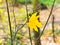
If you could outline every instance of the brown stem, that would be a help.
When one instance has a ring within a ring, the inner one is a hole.
[[[40,29],[38,27],[38,32],[34,31],[34,37],[35,45],[41,45],[40,33]],[[34,12],[38,12],[39,13],[37,8],[39,7],[39,1],[37,0],[32,0],[33,6],[33,8]],[[39,15],[38,13],[37,16]],[[39,19],[38,18],[38,20],[39,20]]]
[[[13,45],[13,39],[12,30],[11,25],[10,16],[9,12],[8,1],[6,0],[7,9],[8,17],[9,24],[10,30],[11,41],[11,45]]]
[[[41,45],[40,33],[40,29],[38,27],[38,32],[35,32],[34,30],[34,35],[35,45]],[[38,39],[37,40],[37,38],[38,38]]]
[[[48,22],[51,16],[54,6],[56,0],[54,0],[53,3],[50,13],[45,25],[41,34],[41,37],[43,33]]]
[[[54,29],[54,19],[55,19],[53,14],[52,21],[52,29],[53,37],[53,41],[56,42],[55,40]]]
[[[25,0],[26,12],[27,18],[27,22],[29,22],[29,18],[27,6],[27,0]],[[29,36],[31,44],[32,45],[34,44],[32,44],[31,33],[30,28],[28,26],[29,32]]]

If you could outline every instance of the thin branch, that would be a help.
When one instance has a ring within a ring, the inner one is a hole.
[[[27,21],[28,22],[29,22],[29,18],[27,6],[27,0],[25,0],[25,5],[26,9]],[[29,31],[29,35],[31,44],[32,45],[31,33],[30,28],[28,26]]]
[[[17,32],[21,29],[26,25],[27,21],[23,24],[21,24],[22,26],[17,29],[16,28],[16,27],[15,28],[16,30],[16,31],[14,35],[14,40],[16,37]],[[14,15],[15,21],[15,26],[16,26],[16,20],[15,16]],[[13,13],[14,11],[14,4],[13,6]],[[14,3],[16,3],[16,0],[15,1]],[[25,16],[25,18],[26,18],[26,17]]]
[[[50,13],[45,25],[41,34],[41,37],[43,33],[48,22],[51,16],[54,6],[56,0],[54,0],[53,3]]]
[[[14,35],[14,40],[15,40],[17,32],[21,29],[26,25],[27,21],[19,28],[18,28]]]
[[[7,9],[8,17],[9,24],[10,30],[11,41],[11,45],[13,45],[13,42],[12,37],[13,39],[12,30],[11,25],[10,16],[9,12],[8,1],[6,0]]]
[[[55,40],[54,29],[54,18],[55,20],[54,15],[52,15],[52,29],[53,37],[53,41],[56,42]]]
[[[14,18],[15,28],[15,33],[16,31],[16,17],[14,11],[14,6],[15,2],[17,1],[15,1],[13,5],[13,1],[12,0],[13,10],[13,14]]]

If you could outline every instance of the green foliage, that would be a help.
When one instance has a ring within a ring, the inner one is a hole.
[[[44,4],[49,6],[52,5],[52,4],[54,0],[39,0],[40,3],[44,3]],[[16,0],[12,0],[15,2],[16,1],[16,3],[18,3],[25,4],[25,0]],[[33,0],[27,0],[27,2],[29,5],[32,1]],[[58,0],[56,0],[56,4],[59,3],[60,3],[60,1]]]
[[[19,40],[15,40],[15,44],[13,45],[21,45],[20,41]]]
[[[58,35],[60,35],[60,30],[55,30],[55,33]]]
[[[11,41],[12,40],[8,39],[6,45],[11,45]]]
[[[16,1],[17,3],[21,3],[24,4],[25,2],[25,0],[13,0]],[[27,0],[28,5],[30,3],[32,2],[29,0]]]
[[[39,0],[40,3],[43,3],[47,5],[51,5],[53,1],[54,0]]]
[[[14,45],[21,45],[19,40],[15,40],[14,43]],[[12,40],[8,39],[6,45],[11,45],[11,41]]]
[[[17,39],[22,39],[24,35],[23,34],[20,30],[16,36]]]
[[[54,0],[39,0],[40,3],[43,3],[49,6],[50,4],[51,6]],[[56,5],[59,1],[60,0],[56,0]]]

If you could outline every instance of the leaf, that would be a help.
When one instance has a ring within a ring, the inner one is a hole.
[[[9,39],[6,44],[7,45],[11,45],[11,40]]]

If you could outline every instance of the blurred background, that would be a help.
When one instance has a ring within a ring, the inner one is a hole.
[[[18,29],[19,30],[16,35],[16,38],[13,43],[15,44],[13,45],[31,45],[30,40],[28,26],[23,24],[25,24],[26,20],[27,22],[27,18],[26,5],[27,5],[28,14],[32,14],[34,9],[34,7],[33,5],[38,1],[36,0],[37,1],[31,0],[8,0],[8,5],[10,17],[12,32],[12,37],[14,38],[15,33]],[[44,29],[44,34],[42,35],[41,40],[42,45],[46,45],[50,44],[51,45],[56,45],[54,44],[59,45],[60,45],[60,0],[56,0],[53,10],[52,15],[54,15],[54,32],[56,43],[53,42],[53,38],[52,34],[53,36],[52,29],[52,16],[51,16],[47,25],[46,26],[45,31]],[[7,7],[6,0],[0,0],[0,45],[11,45],[10,31],[8,18]],[[51,10],[52,5],[54,0],[38,0],[39,4],[38,2],[38,8],[37,6],[36,4],[35,7],[37,7],[37,9],[38,9],[40,14],[39,13],[41,24],[42,22],[43,27],[41,29],[41,33],[42,31],[42,30],[46,22]],[[32,30],[31,31],[31,36],[33,45],[35,45],[34,38],[34,34]],[[24,27],[21,26],[23,25],[25,26]],[[20,30],[21,27],[23,28],[21,29]]]

